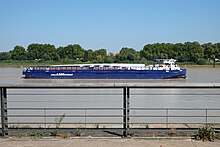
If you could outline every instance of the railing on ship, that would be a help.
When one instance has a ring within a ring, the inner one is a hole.
[[[165,102],[171,98],[175,100],[175,97],[201,98],[209,100],[213,98],[216,100],[220,94],[220,85],[216,84],[181,84],[177,85],[157,84],[119,84],[115,83],[111,85],[107,84],[96,85],[92,84],[78,84],[66,86],[60,85],[46,85],[41,86],[31,85],[1,85],[0,91],[1,99],[1,124],[2,136],[8,136],[8,129],[13,128],[16,126],[23,127],[29,127],[34,128],[39,127],[47,129],[48,128],[55,128],[57,124],[57,119],[64,117],[63,121],[60,123],[62,128],[68,127],[71,128],[81,127],[86,128],[106,128],[104,129],[113,128],[123,129],[124,131],[123,135],[126,137],[129,128],[148,128],[151,124],[165,125],[168,127],[169,124],[214,124],[218,125],[220,122],[220,108],[216,107],[209,108],[196,106],[188,107],[164,107],[159,107],[147,103],[154,99],[156,104],[158,97],[163,98]],[[214,106],[216,101],[210,100],[209,103]],[[184,90],[179,93],[177,92],[180,90]]]

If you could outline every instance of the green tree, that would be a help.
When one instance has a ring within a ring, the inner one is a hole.
[[[11,60],[11,51],[9,52],[0,52],[0,60]]]
[[[216,51],[216,58],[220,59],[220,43],[215,43],[217,44],[213,44],[215,45],[217,50]]]
[[[92,61],[94,59],[93,55],[93,53],[94,55],[93,50],[89,49],[90,50],[85,50],[84,53],[84,61]]]
[[[59,51],[58,51],[61,56],[62,54],[62,58],[65,58],[63,59],[67,58],[75,60],[80,59],[84,57],[84,50],[80,45],[76,44],[72,45],[69,45],[63,48],[59,48]]]
[[[105,62],[104,61],[104,59],[107,55],[107,53],[106,49],[97,49],[99,50],[95,50],[93,53],[93,55],[94,59],[101,63]]]
[[[44,53],[42,59],[45,60],[59,60],[60,58],[58,54],[58,52],[54,45],[48,44],[44,44],[42,45],[44,49],[43,48]]]
[[[113,63],[114,59],[114,58],[110,56],[106,56],[104,59],[104,62],[107,63]]]
[[[220,43],[211,44],[213,43],[208,43],[201,45],[197,42],[187,42],[183,43],[178,43],[174,44],[170,43],[161,43],[149,44],[145,45],[141,51],[139,52],[132,48],[123,47],[117,55],[113,54],[108,56],[106,49],[90,50],[84,50],[79,44],[75,44],[57,48],[53,45],[49,44],[41,44],[35,43],[28,46],[27,50],[21,46],[15,46],[13,50],[8,52],[0,52],[0,60],[11,60],[9,59],[18,60],[27,60],[25,59],[34,60],[36,59],[41,60],[56,60],[60,61],[64,63],[71,63],[75,60],[80,60],[86,62],[88,61],[101,63],[106,62],[110,63],[115,62],[147,62],[152,61],[156,59],[167,59],[171,58],[176,59],[180,62],[193,62],[199,64],[206,64],[208,60],[213,60],[213,62],[215,58],[220,58]]]
[[[205,57],[207,59],[211,59],[211,60],[215,59],[217,53],[217,49],[216,46],[215,46],[211,43],[206,43],[208,44],[204,44],[202,45],[204,49]]]
[[[134,48],[129,48],[125,47],[121,49],[118,55],[116,55],[116,59],[119,61],[135,61],[140,60],[140,53],[133,49]]]
[[[42,60],[46,61],[51,60],[50,56],[46,53],[44,53],[43,57],[42,55]]]
[[[41,59],[44,53],[44,50],[42,45],[40,44],[30,44],[27,49],[28,55],[28,59],[32,60],[39,59],[37,60]]]
[[[183,45],[185,46],[185,50],[187,54],[188,58],[188,61],[191,61],[195,63],[199,60],[197,59],[200,59],[204,57],[204,50],[201,45],[197,42],[191,42],[193,43],[189,42],[187,42]]]
[[[146,59],[147,60],[155,60],[158,56],[157,57],[157,53],[156,49],[157,51],[156,46],[159,44],[148,44],[144,46],[143,50],[140,51],[140,53],[141,57]]]
[[[58,52],[58,51],[55,47],[54,45],[48,44],[30,44],[27,49],[28,55],[28,59],[33,60],[37,59],[40,60],[40,59],[47,60],[59,60],[60,58]]]
[[[24,47],[20,46],[15,46],[11,53],[11,58],[14,60],[26,60],[27,58],[27,53]]]
[[[158,58],[160,59],[164,59],[173,58],[178,60],[179,61],[186,61],[195,62],[195,63],[200,59],[204,57],[204,48],[197,42],[187,42],[183,44],[181,43],[172,44],[168,43],[163,43],[149,44],[144,46],[143,50],[140,51],[141,57],[146,59],[147,60],[154,60]]]
[[[64,47],[59,47],[58,49],[57,47],[57,52],[60,58],[61,61],[62,59],[62,61],[67,57]]]

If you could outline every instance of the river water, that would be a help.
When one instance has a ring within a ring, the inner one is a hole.
[[[8,108],[23,108],[27,107],[32,108],[122,108],[122,89],[62,89],[58,90],[32,89],[8,89]],[[130,106],[132,108],[190,108],[195,109],[202,108],[220,108],[220,89],[204,89],[206,90],[191,89],[131,89]],[[28,84],[32,83],[37,84],[47,83],[54,84],[52,83],[66,84],[74,82],[89,83],[97,82],[102,83],[122,82],[125,83],[135,82],[146,83],[220,83],[220,66],[213,68],[210,66],[189,66],[187,69],[187,78],[185,79],[148,80],[113,80],[105,79],[101,80],[89,79],[78,80],[70,79],[25,79],[21,78],[22,68],[0,67],[0,84]],[[118,115],[122,115],[122,110],[101,110],[97,111],[84,109],[86,110],[58,110],[55,111],[49,110],[26,111],[22,110],[10,110],[8,113],[12,115],[14,114],[37,115],[35,114],[60,115],[64,114],[69,115],[106,115],[111,114]],[[81,123],[88,122],[96,122],[96,125],[103,122],[121,122],[123,118],[75,118],[74,119],[66,117],[65,122],[77,122]],[[23,122],[27,121],[32,122],[53,122],[56,117],[44,118],[26,118],[19,117],[15,118],[9,118],[9,122]],[[157,123],[164,122],[166,118],[162,117],[163,118],[131,118],[130,121],[134,123],[140,122],[143,123]],[[165,115],[165,110],[152,110],[148,111],[146,110],[140,111],[132,110],[130,115]],[[184,111],[174,110],[169,112],[170,115],[205,115],[206,112],[202,110]],[[205,122],[204,117],[200,118],[170,118],[168,122]],[[220,110],[209,111],[208,115],[219,115]],[[209,118],[208,122],[220,122],[220,118]]]
[[[150,83],[154,82],[161,83],[166,82],[171,83],[169,82],[175,83],[179,82],[184,83],[219,83],[220,81],[220,66],[216,66],[216,68],[214,68],[211,66],[188,66],[187,69],[187,78],[185,79],[156,80],[148,80],[150,79],[145,80],[141,79],[143,80],[111,80],[107,79],[103,80],[80,80],[80,82],[127,82],[133,82],[131,81],[140,82]],[[39,80],[25,79],[21,78],[21,76],[22,68],[1,67],[0,67],[0,83],[11,84],[15,84],[34,83],[43,83],[41,82],[50,83],[70,83],[75,81],[77,80],[70,79],[66,80],[62,79],[45,80]]]

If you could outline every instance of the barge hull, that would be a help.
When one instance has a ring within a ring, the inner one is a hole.
[[[182,69],[180,70],[64,70],[47,70],[40,70],[24,71],[23,73],[23,77],[26,78],[32,78],[51,79],[160,79],[179,78],[185,78],[186,76],[186,69]]]

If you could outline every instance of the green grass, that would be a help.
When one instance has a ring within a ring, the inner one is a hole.
[[[30,60],[3,60],[5,61],[0,61],[0,67],[14,67],[29,66],[46,66],[51,65],[66,64],[78,64],[82,63],[86,64],[84,63],[86,62],[76,61],[71,60],[67,62],[53,61],[46,61]]]
[[[216,137],[214,127],[213,129],[210,125],[207,125],[203,126],[201,129],[200,127],[195,136],[196,141],[197,140],[208,141],[214,141]]]
[[[26,66],[30,66],[45,65],[50,65],[55,63],[56,62],[51,63],[53,62],[48,62],[44,61],[46,62],[41,62],[33,60],[20,60],[22,61],[18,60],[3,60],[5,61],[0,61],[0,66],[3,67],[15,67]]]
[[[4,61],[0,61],[0,67],[13,67],[30,66],[46,66],[51,65],[68,64],[87,64],[98,63],[94,61],[88,62],[84,62],[77,60],[59,61],[55,61],[49,60],[51,61],[34,60],[2,60]],[[200,66],[200,65],[190,62],[178,62],[177,64],[181,66],[181,67],[185,67],[185,65],[189,65],[191,66],[195,65],[196,66]],[[151,61],[147,61],[149,62],[128,62],[131,63],[140,63],[148,65],[155,63]],[[216,63],[216,65],[220,65],[220,63]],[[207,65],[213,65],[211,64],[204,64]],[[124,63],[129,63],[127,62],[121,62]]]

